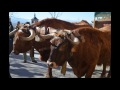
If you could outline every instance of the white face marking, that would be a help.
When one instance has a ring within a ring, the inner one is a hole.
[[[47,64],[51,63],[49,62],[51,61],[47,61]]]
[[[75,37],[73,41],[75,42],[79,42],[79,39]]]
[[[51,43],[56,45],[56,46],[63,42],[63,40],[59,37],[55,37],[51,40],[50,41]]]
[[[57,68],[59,66],[54,62],[47,61],[48,66],[49,65],[52,64],[54,65],[50,68]]]
[[[57,68],[59,66],[54,62],[50,62],[53,63],[53,67],[51,68]]]
[[[41,28],[37,27],[35,28],[38,30]]]
[[[18,32],[24,32],[22,30],[18,30]]]

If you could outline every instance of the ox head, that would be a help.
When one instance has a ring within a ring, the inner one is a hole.
[[[15,34],[14,42],[13,43],[13,50],[15,54],[23,53],[28,51],[29,50],[30,50],[33,45],[33,41],[35,46],[38,50],[39,51],[40,49],[41,54],[45,52],[43,51],[46,51],[46,48],[44,46],[47,44],[43,44],[45,45],[42,47],[40,47],[41,44],[45,42],[46,42],[45,39],[49,39],[53,37],[53,35],[49,34],[46,36],[43,35],[43,36],[40,35],[45,34],[45,28],[41,27],[35,27],[37,26],[31,27],[27,24],[26,26],[26,24],[22,26]],[[54,32],[56,31],[52,29],[51,28],[50,31],[52,33]],[[39,35],[39,37],[37,36],[37,38],[39,38],[41,39],[36,40],[36,34],[37,35]],[[40,48],[45,48],[43,50]],[[49,26],[47,29],[50,28]],[[54,31],[52,32],[51,31],[51,30]],[[34,41],[35,39],[36,41],[37,42]],[[36,44],[39,43],[39,45]],[[43,56],[42,58],[44,58]],[[50,47],[50,44],[49,45]]]
[[[50,48],[51,42],[50,44],[50,39],[54,37],[54,35],[57,30],[58,29],[55,29],[51,27],[47,27],[47,31],[48,29],[50,34],[45,35],[46,33],[45,32],[46,28],[44,27],[36,27],[36,33],[39,33],[40,35],[40,39],[36,40],[37,39],[35,36],[35,41],[34,46],[36,50],[40,53],[40,60],[47,62],[46,61],[48,60],[50,52]]]
[[[26,24],[22,26],[21,27],[21,28],[14,33],[15,32],[11,33],[14,34],[13,47],[13,51],[17,56],[17,54],[26,52],[31,49],[32,44],[31,41],[32,40],[34,39],[35,33],[31,28],[29,31],[29,26],[30,25]],[[10,33],[9,34],[10,36]]]
[[[36,42],[35,40],[34,44],[34,48],[40,53],[40,60],[47,62],[48,57],[49,58],[50,51],[50,47],[51,43],[50,45],[50,39],[46,39],[48,40],[45,40],[41,42]]]
[[[58,66],[62,66],[65,62],[65,61],[69,60],[72,56],[72,54],[71,50],[74,46],[78,46],[80,43],[80,39],[79,41],[78,37],[74,36],[72,32],[69,30],[65,30],[63,31],[59,31],[57,35],[59,36],[55,37],[52,39],[51,39],[50,43],[51,41],[51,50],[49,58],[47,62],[47,64],[51,67],[56,68]]]

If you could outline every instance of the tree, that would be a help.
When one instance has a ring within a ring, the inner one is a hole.
[[[63,14],[60,12],[49,12],[52,18],[57,18],[61,16]]]

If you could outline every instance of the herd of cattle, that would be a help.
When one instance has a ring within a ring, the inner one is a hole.
[[[33,62],[37,62],[34,59],[34,49],[35,49],[39,52],[40,56],[40,60],[47,62],[48,66],[48,70],[46,74],[46,77],[52,78],[52,68],[57,68],[55,67],[62,66],[63,68],[63,73],[65,73],[65,66],[67,61],[72,68],[75,75],[79,78],[80,78],[85,75],[85,78],[91,78],[92,75],[95,69],[96,64],[97,65],[103,65],[103,69],[101,74],[101,78],[106,77],[106,67],[109,66],[111,67],[111,32],[111,28],[105,28],[97,29],[92,27],[87,21],[83,20],[78,24],[72,23],[65,21],[53,18],[48,18],[43,20],[42,20],[31,25],[27,23],[25,24],[20,24],[20,22],[14,30],[13,29],[12,24],[9,25],[9,55],[13,50],[13,53],[17,55],[20,53],[24,53],[24,57],[26,56],[25,53],[30,50],[30,55]],[[110,69],[107,76],[109,79],[111,76],[111,68]]]

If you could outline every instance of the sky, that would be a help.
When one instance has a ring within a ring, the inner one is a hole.
[[[58,19],[67,20],[65,21],[79,22],[82,20],[87,20],[90,24],[92,20],[93,22],[94,18],[94,13],[96,12],[58,12],[60,13],[60,17],[59,15]],[[35,13],[37,18],[40,20],[47,18],[51,18],[50,12],[14,12],[13,15],[14,17],[28,19],[32,19],[34,17],[34,13]],[[10,12],[9,15],[11,15]],[[56,13],[58,13],[57,11]]]

